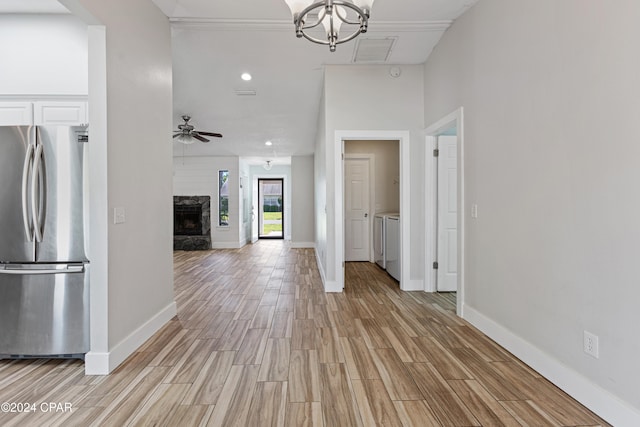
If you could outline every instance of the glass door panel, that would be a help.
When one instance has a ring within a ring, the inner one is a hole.
[[[258,194],[259,216],[259,238],[265,238],[284,239],[284,214],[283,179],[258,179]]]

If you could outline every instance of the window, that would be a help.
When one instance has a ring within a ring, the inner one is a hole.
[[[229,226],[229,186],[228,188],[229,170],[219,170],[219,201],[218,205],[219,219],[218,226]]]

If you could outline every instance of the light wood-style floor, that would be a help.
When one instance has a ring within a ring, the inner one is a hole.
[[[607,424],[454,314],[455,296],[399,291],[397,283],[373,263],[349,263],[347,267],[347,286],[343,294],[324,294],[312,249],[291,249],[282,241],[268,240],[236,250],[175,253],[175,285],[178,314],[110,376],[84,376],[81,361],[0,361],[0,402],[71,403],[72,412],[42,412],[15,414],[0,412],[0,426],[137,426],[142,425],[185,426],[434,426],[591,426]]]

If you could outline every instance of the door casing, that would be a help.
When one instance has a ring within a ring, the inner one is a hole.
[[[325,280],[325,291],[330,292],[342,292],[344,285],[344,214],[343,199],[344,193],[343,166],[344,144],[345,140],[398,140],[400,152],[400,175],[401,251],[409,256],[402,256],[400,289],[405,291],[424,290],[424,280],[410,280],[410,273],[410,204],[409,196],[410,186],[410,132],[406,130],[372,131],[354,131],[336,130],[334,134],[334,140],[332,157],[335,177],[332,181],[335,201],[330,213],[333,212],[333,241],[327,239],[327,264],[332,263],[334,276]]]

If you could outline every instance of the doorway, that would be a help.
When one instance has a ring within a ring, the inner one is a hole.
[[[258,239],[284,239],[284,179],[280,178],[272,178],[266,179],[262,178],[258,178]]]
[[[326,253],[327,263],[327,271],[331,272],[325,283],[325,291],[330,292],[342,292],[344,288],[345,249],[344,170],[345,142],[354,140],[391,140],[398,141],[399,149],[399,174],[396,191],[399,195],[399,201],[401,216],[399,221],[400,229],[400,251],[407,256],[401,256],[400,269],[400,289],[405,291],[424,290],[424,280],[411,280],[409,275],[411,256],[410,245],[411,239],[409,225],[411,225],[409,191],[410,173],[409,164],[411,163],[409,155],[410,131],[344,131],[340,130],[334,132],[333,163],[327,170],[328,189],[332,189],[332,205],[327,205],[327,240],[328,244]],[[379,209],[374,206],[374,211]]]

